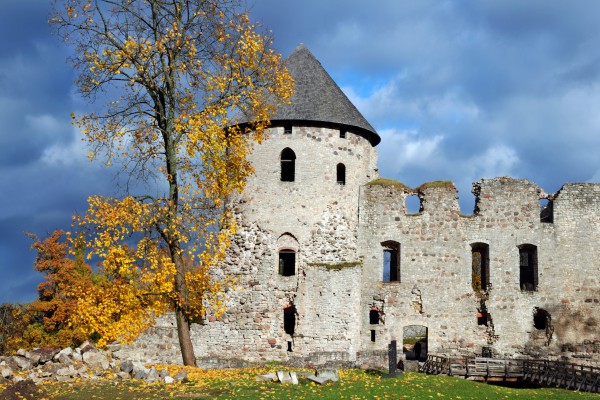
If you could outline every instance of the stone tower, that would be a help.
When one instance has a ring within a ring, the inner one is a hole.
[[[255,170],[236,206],[240,227],[223,269],[237,278],[238,285],[225,316],[204,326],[198,337],[214,336],[226,342],[225,349],[231,356],[248,359],[286,359],[325,352],[337,359],[353,359],[352,351],[358,350],[360,325],[355,322],[360,306],[361,269],[357,249],[360,187],[377,177],[377,153],[375,147],[381,138],[344,94],[318,61],[304,45],[299,45],[286,60],[286,65],[295,81],[295,92],[290,104],[279,108],[274,115],[268,138],[254,148],[250,158]],[[211,354],[211,349],[198,342],[198,354]]]

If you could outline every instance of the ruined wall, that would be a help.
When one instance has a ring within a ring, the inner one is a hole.
[[[476,182],[473,189],[477,196],[476,213],[470,216],[460,215],[454,186],[444,182],[432,183],[413,191],[400,185],[381,182],[365,186],[361,200],[360,248],[364,261],[361,339],[364,347],[380,348],[391,339],[402,340],[403,325],[423,325],[429,329],[429,351],[481,353],[482,346],[491,346],[495,354],[513,356],[517,354],[543,355],[554,354],[569,347],[578,352],[593,351],[598,331],[598,277],[600,273],[599,249],[596,242],[600,236],[600,185],[582,184],[569,184],[553,197],[554,223],[541,222],[539,199],[546,196],[538,186],[526,180],[498,178]],[[489,289],[479,296],[471,285],[472,247],[475,243],[487,244],[489,248]],[[520,266],[519,245],[531,244],[537,247],[538,283],[537,290],[524,290],[520,285]],[[381,243],[390,240],[400,243],[400,282],[382,282],[383,254]],[[406,197],[417,192],[422,200],[422,210],[416,215],[408,215],[404,206]],[[376,327],[368,323],[368,309],[378,302],[383,309],[385,324]],[[549,327],[539,330],[534,325],[534,314],[538,308],[550,314]],[[477,324],[483,300],[488,319],[487,324]],[[381,333],[381,341],[371,342],[370,331],[373,327]]]

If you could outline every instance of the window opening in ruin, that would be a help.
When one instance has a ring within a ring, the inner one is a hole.
[[[546,310],[538,308],[535,308],[533,318],[534,327],[538,330],[546,330],[550,326],[551,316]]]
[[[488,316],[487,312],[481,311],[477,313],[477,324],[480,325],[487,326],[488,322]]]
[[[383,250],[383,282],[400,282],[400,243],[393,241],[387,241],[381,243]]]
[[[376,340],[376,332],[375,330],[371,330],[370,332],[371,338],[371,342],[375,342]]]
[[[371,309],[369,313],[369,324],[379,324],[380,314],[379,310],[377,309]]]
[[[292,134],[292,126],[291,124],[288,124],[284,125],[284,134]]]
[[[288,352],[292,352],[293,350],[292,345],[292,341],[287,341],[287,350]]]
[[[336,171],[337,169],[337,183],[341,185],[345,185],[346,181],[346,169],[344,164],[340,163],[337,165]]]
[[[519,246],[520,270],[520,287],[522,291],[536,291],[538,284],[538,271],[537,248],[535,245],[527,244]]]
[[[340,129],[340,133],[339,131],[340,136],[338,137],[342,138],[346,138],[346,130],[344,129]]]
[[[281,153],[280,159],[281,161],[281,181],[287,182],[291,182],[295,181],[295,162],[296,156],[293,150],[289,148],[285,148]]]
[[[471,245],[472,249],[472,287],[475,292],[479,292],[486,291],[489,286],[489,245],[482,243],[475,243]]]
[[[406,212],[409,214],[418,214],[421,210],[421,202],[420,198],[416,195],[411,195],[406,197],[405,202]]]
[[[428,329],[426,326],[418,325],[411,325],[403,327],[403,351],[406,360],[419,360],[423,361],[427,358],[428,346]]]
[[[296,307],[293,305],[286,307],[283,309],[284,313],[284,332],[290,335],[294,335],[295,330],[296,318]]]
[[[279,251],[279,274],[283,276],[291,276],[295,275],[295,267],[296,251],[284,249]]]
[[[553,223],[553,201],[549,199],[540,199],[540,222],[547,223]]]

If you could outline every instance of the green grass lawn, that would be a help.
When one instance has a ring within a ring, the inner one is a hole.
[[[301,378],[298,386],[280,384],[276,382],[255,382],[256,375],[268,372],[275,372],[276,368],[250,368],[234,370],[211,370],[187,369],[191,383],[170,385],[158,384],[145,384],[133,381],[122,381],[115,383],[109,380],[102,380],[68,383],[52,383],[42,385],[52,399],[67,400],[111,399],[120,400],[147,399],[334,399],[435,399],[443,398],[460,399],[600,399],[600,395],[556,389],[525,389],[504,387],[469,381],[452,377],[427,375],[418,373],[407,373],[402,377],[391,379],[381,378],[381,373],[358,370],[340,371],[340,382],[318,385]]]

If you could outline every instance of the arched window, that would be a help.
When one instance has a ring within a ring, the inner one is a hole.
[[[281,153],[280,159],[281,161],[281,181],[287,182],[291,182],[295,181],[295,162],[296,156],[293,150],[289,148],[285,148]]]
[[[346,181],[346,169],[344,164],[340,163],[338,164],[337,165],[337,183],[341,185],[345,185]]]
[[[520,273],[520,287],[522,291],[536,291],[538,284],[538,271],[537,248],[535,245],[527,244],[519,245]]]
[[[474,291],[479,292],[487,290],[489,285],[489,246],[484,243],[475,243],[471,245],[472,249],[472,287]]]

